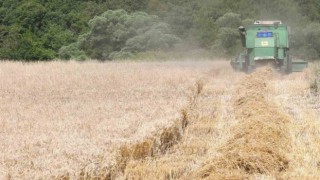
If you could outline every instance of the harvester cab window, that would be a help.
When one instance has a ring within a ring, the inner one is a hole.
[[[257,35],[258,38],[266,38],[273,37],[273,32],[258,32]]]

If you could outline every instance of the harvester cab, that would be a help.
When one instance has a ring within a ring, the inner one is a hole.
[[[283,72],[289,73],[294,72],[299,72],[304,70],[308,65],[307,61],[294,59],[289,52],[289,28],[280,21],[255,21],[254,24],[250,25],[247,27],[240,26],[239,29],[242,44],[247,50],[231,61],[232,67],[236,70],[244,71],[249,73],[253,71],[257,67],[269,64]]]

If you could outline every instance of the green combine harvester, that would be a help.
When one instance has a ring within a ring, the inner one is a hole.
[[[240,26],[239,28],[242,44],[246,49],[246,53],[241,53],[238,57],[231,61],[231,65],[235,70],[244,71],[248,73],[252,72],[256,68],[260,66],[271,65],[277,69],[284,73],[299,72],[303,71],[308,65],[307,61],[303,60],[297,60],[292,57],[289,52],[289,34],[288,27],[280,21],[255,21],[254,25],[250,25],[246,28]]]

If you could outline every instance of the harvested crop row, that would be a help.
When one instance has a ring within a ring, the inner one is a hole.
[[[112,165],[106,167],[99,163],[89,169],[85,168],[80,174],[80,179],[90,179],[97,178],[110,179],[114,179],[118,178],[122,176],[138,178],[136,177],[142,177],[146,178],[146,174],[141,172],[149,172],[145,168],[149,167],[140,167],[136,162],[145,162],[149,158],[153,158],[160,157],[166,153],[175,145],[182,139],[183,134],[187,127],[190,122],[191,114],[192,109],[196,106],[198,99],[199,95],[203,88],[203,83],[200,79],[191,88],[193,93],[191,93],[188,99],[189,102],[187,106],[181,110],[180,114],[180,118],[177,118],[171,125],[154,132],[154,134],[146,138],[139,142],[131,144],[124,145],[119,148],[116,160]],[[138,170],[141,176],[133,172]]]
[[[191,92],[188,88],[204,73],[222,63],[209,61],[161,62],[113,62],[101,63],[92,61],[80,63],[74,62],[58,62],[39,63],[0,62],[0,132],[1,136],[0,147],[0,179],[7,177],[14,179],[75,179],[87,172],[98,173],[94,171],[98,163],[102,167],[107,168],[109,163],[114,159],[113,150],[124,144],[138,142],[160,129],[168,127],[181,116],[179,112],[188,102],[188,97]]]
[[[125,146],[121,147],[120,151],[120,155],[118,158],[118,164],[122,165],[125,164],[125,166],[121,167],[121,170],[127,178],[136,178],[138,177],[143,178],[147,178],[146,172],[150,171],[149,166],[145,166],[145,162],[146,158],[151,158],[158,157],[166,153],[170,150],[170,148],[179,143],[182,138],[183,134],[190,122],[191,114],[190,112],[197,102],[198,97],[202,90],[202,86],[203,86],[201,81],[197,81],[193,89],[193,93],[189,98],[189,105],[185,108],[181,110],[181,119],[178,119],[171,127],[163,129],[158,132],[151,138],[149,138],[140,143],[129,146]],[[157,172],[162,174],[161,170],[157,169]],[[142,165],[138,163],[136,162],[143,162]]]
[[[274,96],[279,107],[280,107],[292,117],[292,127],[291,129],[292,145],[293,150],[290,154],[290,165],[284,176],[284,179],[319,179],[320,175],[320,121],[320,97],[314,90],[314,79],[319,77],[319,66],[316,64],[312,64],[311,68],[301,73],[298,73],[272,80],[269,84],[274,87]]]
[[[205,75],[201,80],[197,81],[193,89],[193,94],[189,99],[189,104],[182,112],[182,120],[178,121],[172,127],[160,130],[153,136],[139,143],[122,147],[119,154],[117,163],[111,169],[111,173],[104,177],[111,179],[121,178],[128,179],[174,179],[183,178],[198,167],[215,153],[220,144],[227,139],[228,135],[224,134],[230,126],[229,123],[230,118],[225,110],[230,110],[227,103],[230,92],[224,88],[234,83],[226,80],[235,75],[229,68],[221,69],[214,69]],[[164,144],[168,144],[170,148],[162,148]],[[167,143],[163,143],[162,139],[168,139]],[[84,178],[92,178],[89,175]],[[164,137],[172,137],[170,138],[162,138]]]
[[[287,155],[291,148],[290,125],[291,120],[288,115],[279,111],[275,103],[269,100],[267,96],[267,89],[266,82],[268,78],[272,78],[273,74],[272,69],[266,68],[250,75],[240,81],[240,85],[238,89],[238,93],[235,97],[235,101],[234,105],[236,118],[239,122],[233,129],[234,135],[225,145],[220,148],[221,156],[213,159],[209,162],[197,173],[197,177],[221,179],[242,179],[260,175],[277,177],[288,169],[289,160]]]

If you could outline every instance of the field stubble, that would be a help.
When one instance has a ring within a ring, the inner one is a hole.
[[[314,75],[310,69],[304,72],[283,76],[269,68],[262,68],[250,75],[234,72],[227,62],[189,61],[188,62],[116,63],[63,63],[59,62],[32,64],[2,62],[0,70],[1,128],[2,140],[0,171],[4,176],[19,179],[49,178],[54,179],[91,179],[95,178],[116,179],[273,179],[310,179],[319,177],[320,149],[319,97],[310,92],[309,84]]]

